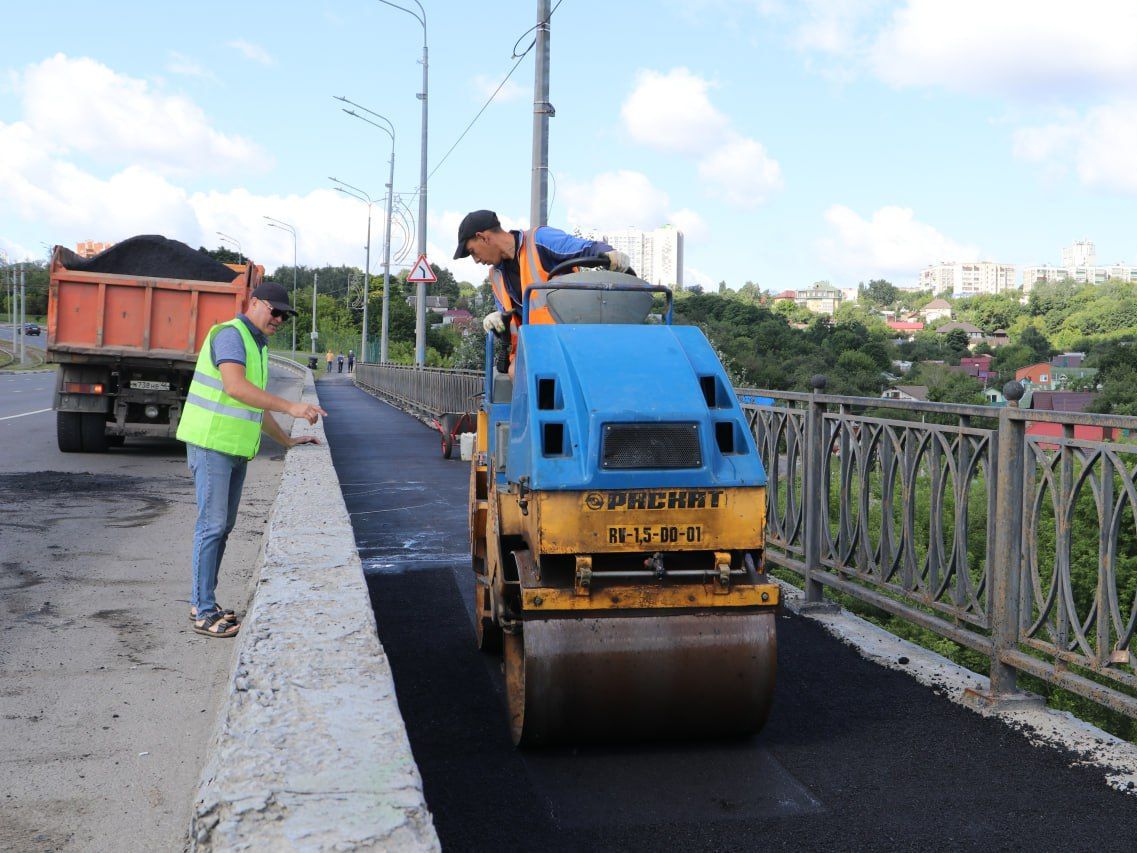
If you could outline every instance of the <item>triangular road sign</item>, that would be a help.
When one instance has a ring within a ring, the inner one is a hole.
[[[418,258],[414,266],[411,270],[406,280],[415,283],[433,283],[437,281],[437,277],[434,273],[429,263],[425,254],[421,254]]]

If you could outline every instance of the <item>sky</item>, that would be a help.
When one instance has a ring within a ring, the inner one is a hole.
[[[802,288],[822,279],[844,288],[878,277],[911,286],[924,266],[938,261],[987,260],[1015,264],[1059,263],[1062,247],[1084,238],[1096,243],[1099,263],[1137,263],[1137,3],[1132,0],[612,0],[552,0],[549,224],[568,230],[676,226],[684,233],[686,284]],[[294,225],[300,265],[364,264],[368,205],[333,190],[333,176],[372,196],[371,271],[381,273],[385,187],[392,141],[384,132],[341,112],[340,95],[390,119],[395,128],[395,192],[417,217],[420,164],[423,29],[414,17],[373,0],[196,0],[192,3],[43,1],[6,7],[0,51],[0,248],[12,261],[46,257],[46,246],[158,233],[195,245],[221,246],[220,231],[268,269],[293,262],[292,237],[266,224],[267,215]],[[471,209],[493,208],[508,228],[529,225],[534,55],[513,59],[531,43],[537,0],[423,0],[429,53],[427,257],[465,281],[480,282],[486,271],[469,260],[452,261],[458,222]],[[393,218],[392,253],[413,265],[416,245],[405,215]],[[466,135],[461,134],[515,65],[516,69]]]

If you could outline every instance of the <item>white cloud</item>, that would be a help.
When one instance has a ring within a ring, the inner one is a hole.
[[[522,99],[529,94],[529,90],[510,79],[503,82],[499,79],[490,77],[486,75],[476,75],[472,81],[474,89],[480,101],[484,101],[493,96],[498,104]],[[500,91],[494,94],[500,85]]]
[[[736,136],[700,162],[698,169],[699,175],[708,185],[712,193],[739,207],[754,207],[762,203],[770,193],[781,188],[782,184],[780,165],[767,155],[764,147],[753,139]]]
[[[228,41],[226,46],[236,49],[248,59],[266,65],[272,65],[276,62],[263,46],[242,39]]]
[[[647,229],[656,227],[666,221],[669,202],[667,194],[652,185],[649,179],[640,172],[623,170],[599,174],[588,184],[566,183],[562,190],[567,210],[567,229],[578,227],[586,229],[618,229],[632,227]]]
[[[907,0],[894,14],[871,50],[870,65],[880,78],[895,86],[935,86],[956,91],[1051,98],[1067,95],[1083,96],[1137,88],[1137,4],[1112,0],[1083,0],[1075,4],[1061,0]]]
[[[969,260],[980,258],[979,249],[975,246],[958,243],[944,235],[931,226],[916,220],[913,209],[890,206],[880,208],[867,220],[845,205],[832,205],[826,212],[825,217],[834,234],[819,241],[819,247],[825,260],[850,280],[862,280],[875,277],[891,277],[905,282],[916,277],[920,269],[936,261]]]
[[[716,284],[713,280],[710,275],[696,268],[689,266],[684,266],[684,286],[689,288],[693,285],[698,285],[709,291],[713,289],[717,290]]]
[[[752,207],[764,201],[770,192],[781,187],[780,165],[766,153],[762,144],[735,131],[729,118],[713,105],[707,95],[713,84],[680,66],[666,73],[647,70],[638,71],[633,90],[624,103],[621,112],[626,130],[633,139],[647,146],[667,152],[699,158],[697,167],[699,175],[710,194],[739,207]]]
[[[681,66],[666,73],[643,69],[636,74],[635,87],[622,106],[621,114],[626,130],[635,141],[660,150],[689,154],[702,154],[714,148],[717,140],[729,128],[730,120],[711,104],[707,94],[712,84]]]
[[[210,70],[202,66],[191,58],[177,52],[170,51],[166,70],[173,74],[207,80],[211,82],[218,82],[217,76]]]
[[[687,245],[700,242],[708,238],[710,234],[710,230],[703,218],[696,212],[687,208],[670,212],[667,220],[683,233]]]
[[[884,5],[886,0],[803,0],[798,7],[802,19],[794,31],[790,41],[799,49],[824,53],[840,57],[852,57],[863,49],[866,25],[874,14]]]
[[[60,154],[81,153],[113,166],[140,165],[165,174],[195,174],[265,168],[269,158],[256,145],[243,137],[228,135],[213,128],[201,108],[185,97],[156,92],[147,81],[122,75],[95,60],[57,55],[27,68],[18,79],[17,88],[23,99],[24,121],[34,133],[38,145]]]
[[[1019,129],[1014,136],[1014,152],[1020,159],[1040,165],[1049,172],[1073,169],[1082,183],[1093,188],[1118,190],[1128,193],[1137,193],[1137,99],[1092,108],[1082,116],[1063,114],[1057,123]]]

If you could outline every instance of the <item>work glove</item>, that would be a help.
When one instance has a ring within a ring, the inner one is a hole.
[[[605,254],[609,261],[609,270],[617,272],[626,272],[630,266],[630,260],[627,254],[619,251],[612,251]]]
[[[483,328],[487,334],[490,333],[502,334],[505,330],[505,325],[503,315],[498,311],[494,311],[484,317],[483,322]]]

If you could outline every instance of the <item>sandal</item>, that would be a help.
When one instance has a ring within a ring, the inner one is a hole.
[[[224,608],[218,605],[218,611],[230,622],[237,622],[235,610]],[[196,608],[191,607],[189,615],[189,620],[192,622],[197,621],[197,613]]]
[[[233,637],[239,632],[240,624],[234,621],[229,621],[222,611],[215,611],[193,622],[193,630],[202,635],[212,637]]]

